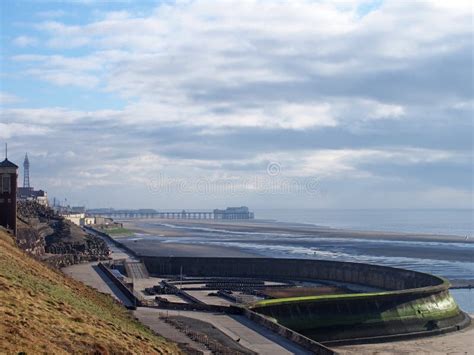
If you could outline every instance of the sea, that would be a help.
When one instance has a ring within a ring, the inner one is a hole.
[[[255,213],[256,218],[274,220],[282,222],[299,223],[354,230],[377,231],[385,231],[449,235],[466,236],[474,238],[474,209],[468,209],[257,209]]]
[[[402,268],[439,275],[453,280],[474,280],[474,215],[472,209],[376,209],[342,210],[320,209],[258,209],[254,211],[256,219],[269,220],[293,224],[304,224],[335,228],[364,231],[396,232],[461,236],[461,240],[450,242],[448,237],[443,241],[416,241],[409,238],[399,240],[343,238],[325,238],[312,235],[294,235],[290,233],[264,232],[240,232],[216,228],[202,228],[198,226],[189,227],[173,225],[172,221],[166,224],[168,228],[181,228],[193,230],[192,237],[175,238],[160,236],[153,236],[162,243],[177,243],[225,246],[268,257],[287,258],[315,258],[329,260],[370,263]],[[469,313],[474,314],[474,289],[452,289],[451,293],[463,310]]]

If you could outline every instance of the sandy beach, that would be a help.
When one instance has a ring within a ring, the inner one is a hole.
[[[373,344],[350,345],[333,348],[341,354],[420,354],[432,355],[430,354],[474,354],[474,326],[472,325],[467,328],[462,330],[437,336],[420,338],[408,340]],[[471,313],[470,318],[474,317]]]

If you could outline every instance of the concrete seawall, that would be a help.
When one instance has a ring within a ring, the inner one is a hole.
[[[145,263],[149,271],[162,274],[179,274],[181,266],[186,275],[190,276],[194,275],[250,277],[267,277],[314,280],[314,279],[346,282],[370,286],[386,290],[395,290],[402,291],[410,289],[410,293],[416,292],[435,291],[442,291],[449,288],[449,282],[442,278],[431,275],[413,271],[376,265],[318,260],[267,258],[197,257],[165,257],[139,256]],[[426,286],[430,290],[424,290]]]
[[[141,300],[137,298],[137,296],[126,286],[119,280],[118,280],[108,267],[106,267],[103,263],[99,262],[98,267],[118,288],[127,298],[131,303],[133,305],[133,309],[137,306],[141,305]]]
[[[378,292],[338,295],[289,298],[261,301],[252,307],[253,311],[274,319],[279,323],[312,339],[332,344],[362,342],[376,338],[380,340],[413,335],[426,335],[455,330],[469,324],[470,320],[459,308],[449,293],[449,281],[432,275],[406,270],[375,265],[316,260],[258,258],[205,258],[140,256],[151,273],[160,274],[179,274],[181,269],[188,276],[207,276],[248,277],[303,280],[324,280],[351,283],[374,287],[384,291]]]

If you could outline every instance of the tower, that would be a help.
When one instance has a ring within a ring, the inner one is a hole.
[[[17,188],[18,166],[8,160],[7,155],[7,147],[5,150],[5,159],[0,164],[0,225],[8,229],[12,230],[16,236],[17,199]]]
[[[23,165],[24,169],[24,173],[23,186],[25,188],[30,188],[29,171],[29,161],[27,153],[26,152]]]

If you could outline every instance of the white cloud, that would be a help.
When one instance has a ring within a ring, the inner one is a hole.
[[[14,123],[29,123],[40,124],[47,127],[54,127],[60,125],[69,124],[81,121],[90,124],[96,121],[107,121],[114,120],[120,112],[113,110],[83,111],[71,110],[59,107],[54,107],[50,108],[39,108],[37,109],[21,108],[3,109],[2,116],[8,121]]]
[[[1,106],[17,103],[22,101],[22,99],[14,95],[4,92],[0,92],[0,105],[3,105]]]
[[[382,70],[407,67],[423,56],[452,51],[464,43],[448,39],[454,36],[470,33],[471,23],[468,8],[462,1],[450,6],[441,6],[434,2],[384,2],[377,10],[359,18],[358,7],[367,2],[359,1],[338,3],[309,1],[279,2],[253,1],[249,2],[229,1],[217,4],[201,1],[191,1],[172,4],[162,4],[144,16],[125,11],[105,13],[101,19],[82,25],[70,25],[56,21],[47,21],[37,27],[48,36],[47,42],[55,48],[88,47],[87,54],[68,57],[61,55],[25,55],[13,57],[18,61],[32,64],[27,73],[60,86],[78,86],[86,88],[103,88],[156,111],[140,109],[147,121],[201,124],[212,126],[304,128],[316,126],[334,126],[343,104],[335,102],[345,100],[345,111],[363,111],[360,119],[398,119],[406,114],[404,104],[382,102],[374,98],[360,97],[349,101],[346,96],[308,100],[291,96],[293,86],[306,82],[309,76],[332,78],[340,80],[339,76],[355,72],[368,74]],[[205,108],[231,100],[233,91],[237,91],[233,112],[219,119]],[[274,99],[264,92],[272,92],[272,86],[283,87],[285,91]],[[241,90],[252,90],[253,86],[258,96],[253,100]],[[313,83],[314,97],[320,89],[316,79]],[[220,92],[230,92],[226,98],[219,98]]]
[[[58,9],[55,10],[41,11],[36,14],[40,17],[47,18],[57,18],[65,16],[67,14],[65,11]]]
[[[397,118],[401,117],[405,115],[405,111],[403,106],[399,105],[386,104],[377,102],[367,102],[363,102],[369,106],[373,106],[369,110],[368,118],[374,119]]]
[[[276,128],[294,130],[302,130],[310,128],[335,127],[341,125],[354,124],[354,120],[347,120],[347,111],[351,109],[359,112],[361,121],[367,119],[386,119],[397,118],[403,114],[403,110],[400,106],[384,104],[373,101],[358,101],[348,105],[339,100],[335,101],[325,101],[301,104],[282,103],[254,108],[232,108],[231,104],[201,105],[193,104],[184,99],[167,102],[151,103],[147,101],[128,105],[122,110],[104,110],[88,111],[72,110],[62,107],[56,107],[35,109],[19,108],[4,110],[4,116],[15,122],[39,122],[50,125],[63,124],[69,124],[80,121],[84,123],[103,122],[113,121],[119,124],[134,126],[139,125],[150,125],[154,127],[159,125],[172,126],[193,126],[214,134],[228,132],[224,129],[241,128]],[[77,80],[76,76],[69,78],[58,78],[58,80]],[[81,84],[86,84],[87,80]]]
[[[38,42],[38,40],[36,38],[28,36],[18,36],[13,39],[13,43],[15,46],[22,47],[27,47],[36,45]]]
[[[75,86],[85,88],[93,88],[97,86],[101,81],[95,76],[89,74],[70,72],[69,73],[61,70],[33,69],[32,69],[27,71],[27,74],[36,76],[41,79],[49,82],[59,86]]]
[[[404,166],[414,165],[425,163],[454,162],[464,164],[469,162],[469,155],[464,152],[447,151],[431,149],[411,148],[403,148],[363,149],[330,149],[304,150],[288,152],[279,152],[259,155],[254,161],[261,162],[278,162],[282,168],[282,172],[291,176],[310,176],[338,178],[347,178],[348,174],[353,178],[361,178],[374,177],[372,173],[367,170],[362,166],[369,163],[373,165],[390,162],[395,162],[399,165]]]
[[[97,86],[100,82],[100,72],[105,64],[104,61],[94,56],[78,57],[67,57],[59,55],[54,55],[50,56],[44,55],[18,55],[11,58],[15,61],[23,63],[28,62],[33,62],[37,64],[24,72],[25,74],[34,76],[59,86],[75,86],[87,88],[92,88]]]
[[[48,127],[44,127],[36,125],[16,123],[0,123],[0,139],[9,139],[13,137],[31,136],[44,135],[49,133],[52,131]]]

